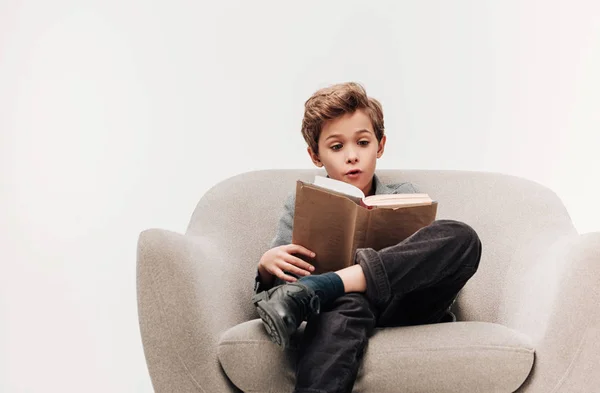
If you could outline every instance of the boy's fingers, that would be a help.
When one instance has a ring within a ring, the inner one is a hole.
[[[314,267],[310,263],[306,262],[299,258],[294,256],[290,256],[292,257],[287,262],[307,271],[310,272],[314,271]]]
[[[277,269],[276,273],[275,274],[277,277],[287,282],[294,282],[298,280],[295,277],[287,275],[280,269]]]
[[[295,282],[298,280],[295,277],[284,274],[282,275],[284,276],[280,277],[280,278],[285,281],[288,282]]]
[[[303,269],[298,267],[291,263],[285,261],[279,266],[282,270],[286,270],[289,272],[303,276],[310,275],[309,271]]]
[[[289,253],[295,252],[303,254],[310,257],[315,257],[315,253],[300,245],[295,244],[291,244],[290,252]]]

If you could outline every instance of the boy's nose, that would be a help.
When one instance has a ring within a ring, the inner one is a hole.
[[[353,152],[350,152],[347,157],[347,162],[350,163],[354,163],[358,161],[358,155]]]

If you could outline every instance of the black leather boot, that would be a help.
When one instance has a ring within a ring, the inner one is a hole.
[[[301,284],[295,283],[280,285],[269,290],[261,292],[253,296],[253,301],[262,320],[266,330],[273,342],[285,349],[289,347],[291,335],[296,331],[301,322],[307,320],[311,315],[320,313],[320,300],[313,290]]]

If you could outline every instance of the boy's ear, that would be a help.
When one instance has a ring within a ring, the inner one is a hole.
[[[318,154],[314,153],[310,146],[309,148],[308,146],[307,151],[310,157],[314,164],[318,167],[322,167],[323,165],[319,158]]]
[[[377,158],[379,158],[383,155],[386,141],[386,135],[382,135],[384,136],[382,138],[378,145],[377,156]]]

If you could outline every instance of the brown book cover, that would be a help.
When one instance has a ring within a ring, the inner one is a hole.
[[[362,205],[361,199],[298,180],[296,190],[296,196],[292,238],[292,243],[301,245],[316,253],[316,257],[308,261],[315,266],[314,274],[337,270],[353,265],[356,248],[371,248],[378,250],[398,243],[407,238],[421,228],[430,224],[435,220],[437,212],[437,201],[425,204],[388,208],[383,207],[369,208]]]

